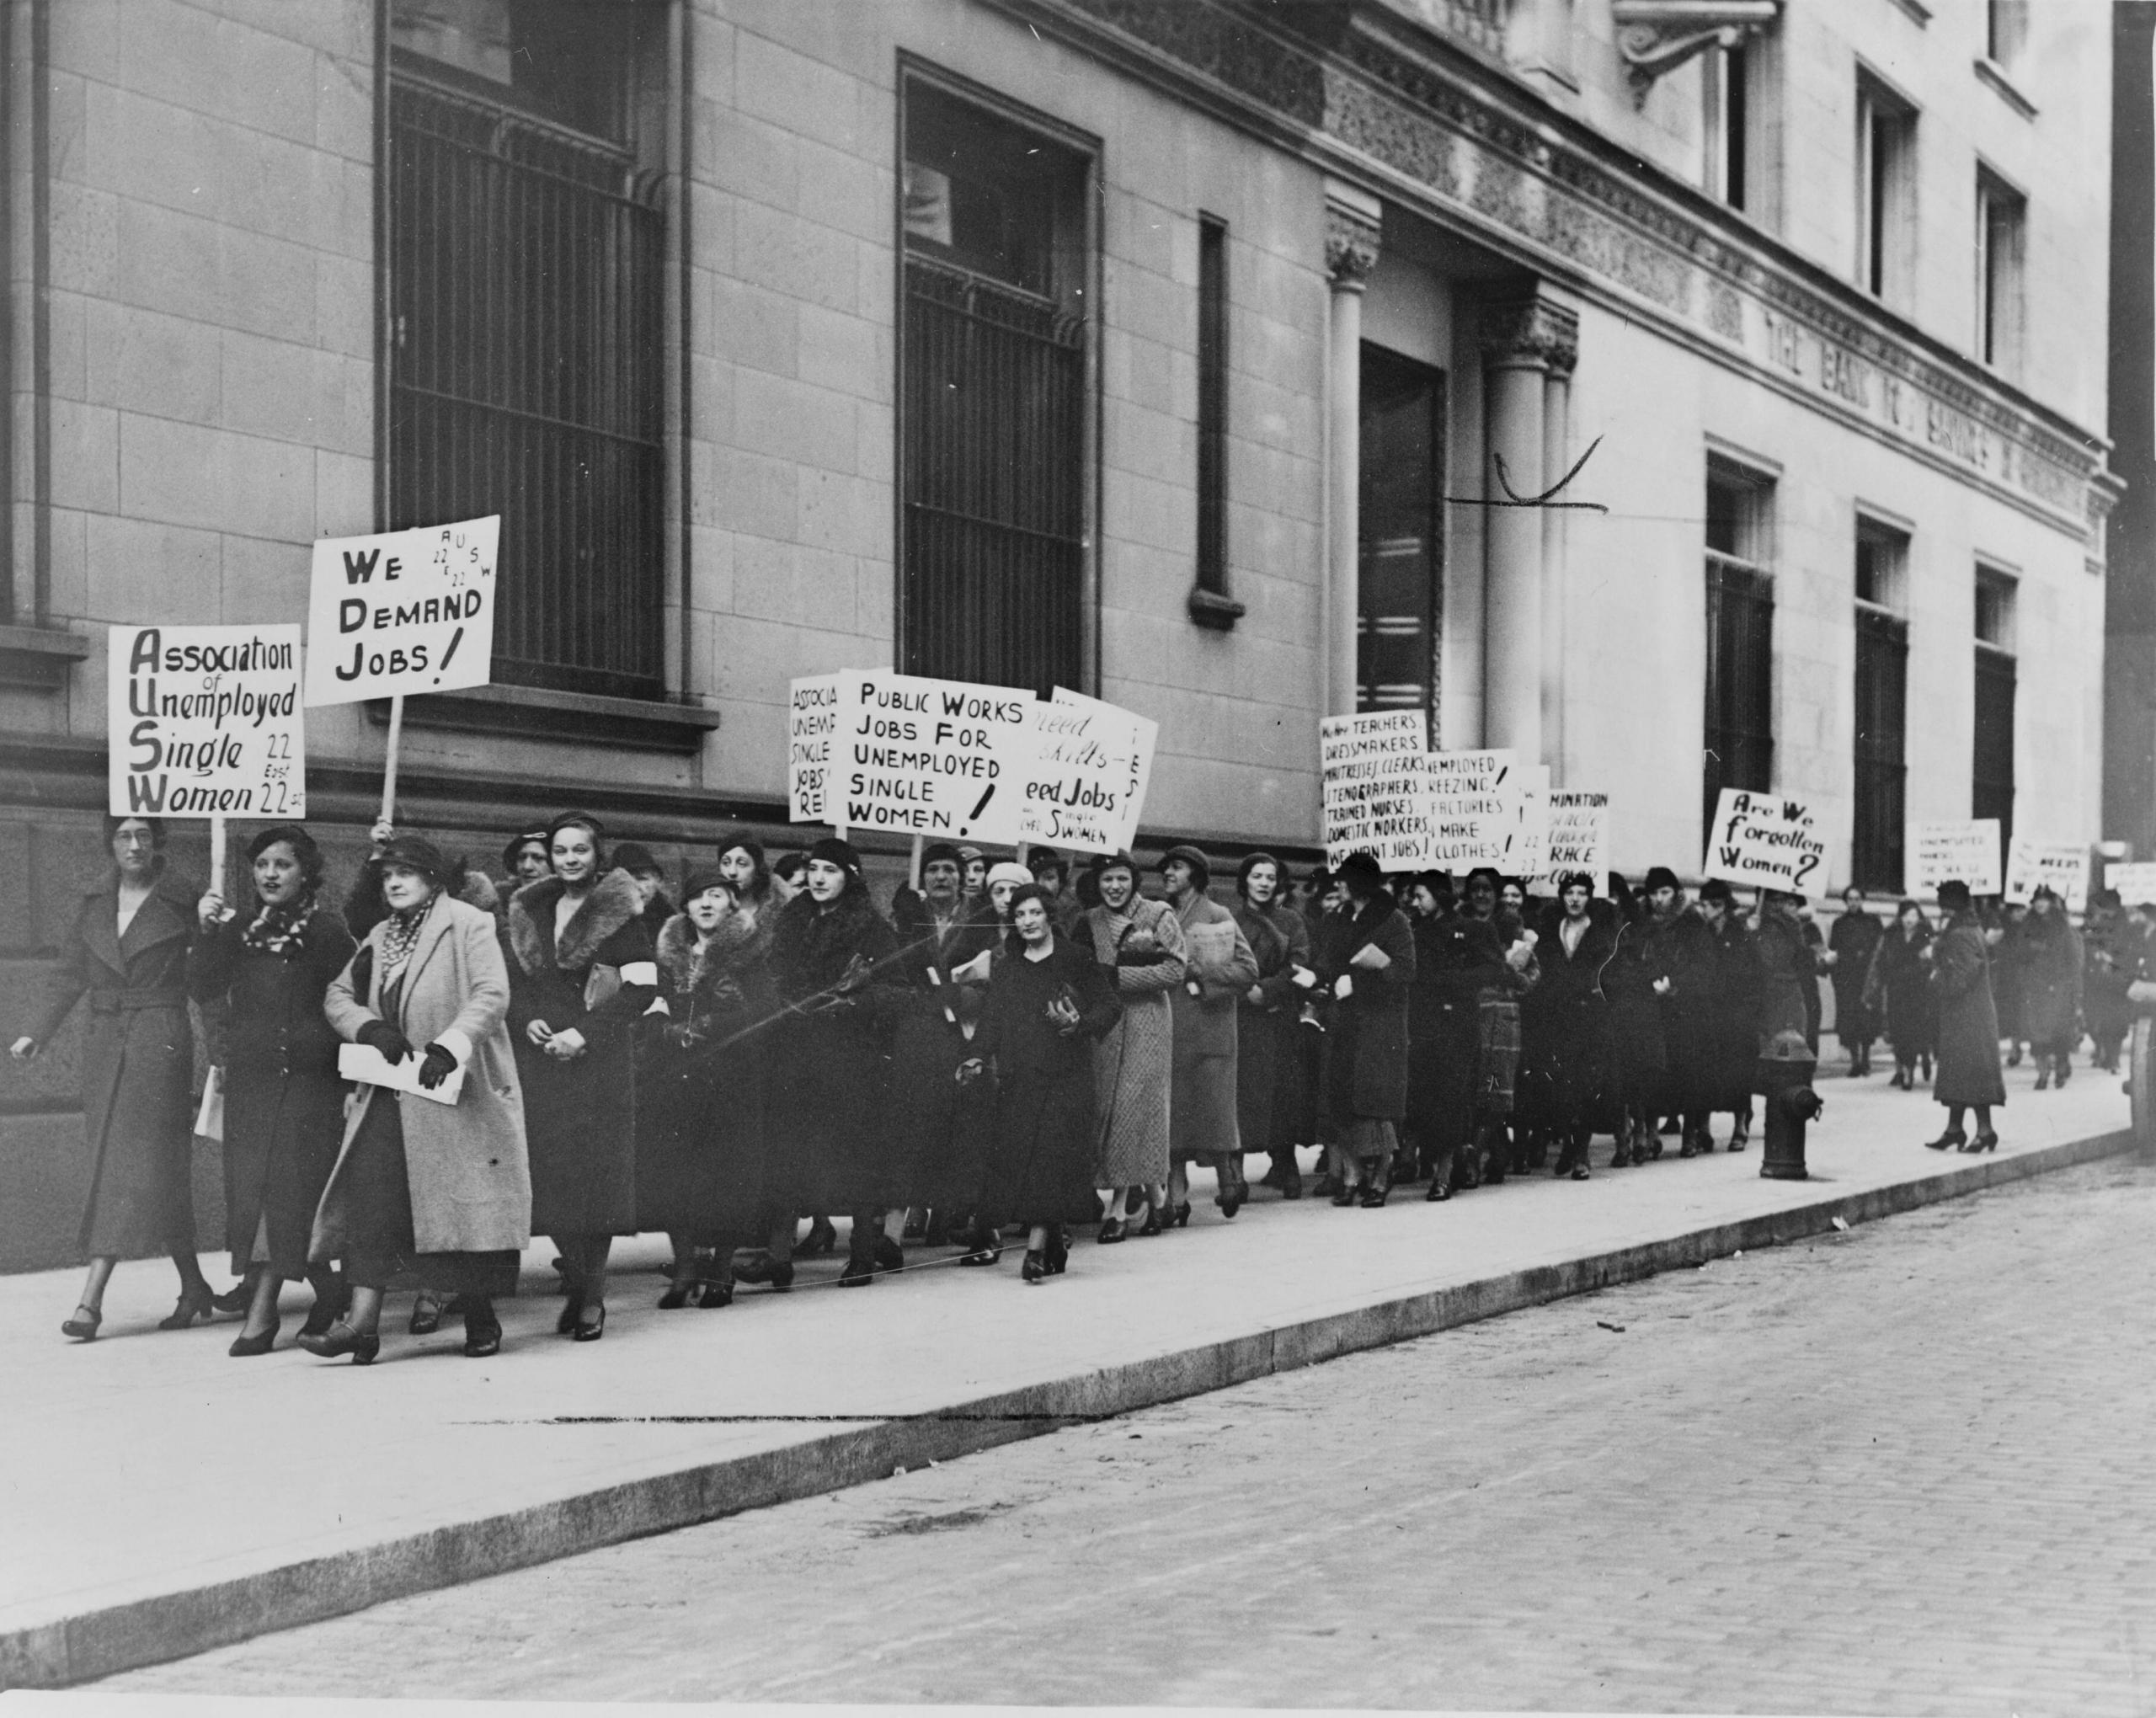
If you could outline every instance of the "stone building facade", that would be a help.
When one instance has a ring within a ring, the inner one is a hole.
[[[312,538],[498,510],[504,514],[499,684],[408,712],[400,815],[486,855],[540,809],[580,803],[677,859],[732,820],[783,821],[783,694],[790,676],[865,665],[1096,691],[1162,724],[1146,824],[1156,835],[1308,853],[1317,835],[1316,718],[1359,707],[1424,708],[1441,744],[1512,744],[1614,801],[1615,862],[1696,868],[1705,803],[1721,782],[1809,795],[1832,821],[1840,874],[1897,888],[1903,820],[1993,814],[2054,840],[2101,833],[2105,364],[2111,21],[2100,1],[1377,0],[1296,6],[1193,0],[22,0],[7,8],[8,610],[0,629],[0,957],[16,1008],[74,891],[100,867],[106,623],[301,619]],[[351,705],[309,720],[313,817],[349,867],[377,791],[383,712]],[[69,1071],[66,1056],[0,1089],[9,1149],[64,1163]],[[200,874],[203,837],[186,829],[174,862]]]

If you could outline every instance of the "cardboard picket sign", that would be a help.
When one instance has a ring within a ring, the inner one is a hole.
[[[266,626],[112,626],[108,634],[108,811],[117,816],[299,820],[307,815],[303,703],[303,654],[297,625]]]
[[[789,684],[787,774],[790,820],[795,822],[825,821],[825,791],[840,719],[841,674],[835,673],[794,679]]]
[[[1561,876],[1582,871],[1592,879],[1594,894],[1606,894],[1609,853],[1609,797],[1606,792],[1579,790],[1552,790],[1549,796],[1549,826],[1546,864],[1539,880],[1548,892],[1554,894]]]
[[[2156,904],[2156,862],[2109,862],[2105,867],[2105,887],[2117,893],[2123,906]]]
[[[1023,691],[906,675],[880,669],[842,673],[835,757],[825,787],[825,819],[835,826],[1014,846],[1020,841],[1023,789],[1032,777],[1035,738],[1033,696]]]
[[[2047,885],[2064,900],[2070,912],[2086,910],[2089,858],[2089,848],[2079,842],[2041,842],[2017,834],[2009,843],[2004,899],[2008,904],[2027,904],[2038,888]]]
[[[1457,873],[1486,866],[1510,875],[1515,869],[1520,819],[1519,801],[1525,782],[1514,750],[1486,749],[1478,750],[1433,752],[1426,756],[1430,835],[1425,867]]]
[[[1940,883],[1959,879],[1977,896],[2001,894],[2000,822],[1994,819],[1967,820],[1915,823],[1907,825],[1905,838],[1909,888],[1921,899],[1935,896]]]
[[[1420,711],[1396,710],[1321,718],[1319,725],[1324,846],[1329,864],[1337,866],[1355,851],[1371,852],[1384,870],[1412,872],[1428,868],[1431,842],[1427,720]]]
[[[1158,734],[1158,723],[1119,707],[1057,686],[1049,701],[1034,703],[1033,755],[1020,798],[1020,840],[1104,855],[1129,851],[1135,843]]]
[[[1825,837],[1810,803],[1791,795],[1723,787],[1709,835],[1703,867],[1704,876],[1744,887],[1771,888],[1817,899],[1826,894],[1828,880]]]
[[[310,584],[306,704],[317,707],[486,686],[491,680],[499,516],[493,515],[451,524],[315,542]]]
[[[1517,776],[1521,788],[1518,798],[1518,838],[1510,862],[1514,874],[1530,880],[1547,872],[1550,823],[1550,767],[1545,764],[1523,765]]]

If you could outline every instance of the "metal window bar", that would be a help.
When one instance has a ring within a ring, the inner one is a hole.
[[[1201,590],[1218,595],[1227,595],[1226,506],[1227,339],[1226,227],[1223,222],[1207,218],[1200,222],[1198,355],[1197,584]]]
[[[1972,816],[1977,819],[1995,818],[1999,820],[2002,840],[2010,840],[2016,788],[2015,756],[2017,666],[2013,654],[1979,643],[1975,648],[1972,784]]]
[[[1710,550],[1706,553],[1706,659],[1703,785],[1704,824],[1710,826],[1721,789],[1727,787],[1767,791],[1772,787],[1774,754],[1772,711],[1772,583],[1769,576],[1736,558]]]
[[[1854,757],[1854,814],[1852,846],[1852,881],[1865,888],[1897,892],[1903,885],[1906,776],[1907,623],[1900,617],[1861,605],[1856,611],[1855,711]]]
[[[903,664],[907,672],[1035,689],[1081,681],[1084,632],[1086,323],[1046,298],[921,257],[905,260]]]
[[[1417,708],[1426,711],[1435,734],[1442,648],[1444,377],[1440,372],[1366,346],[1361,355],[1360,467],[1358,476],[1358,710]]]
[[[664,219],[658,176],[640,171],[629,151],[399,68],[392,76],[389,151],[392,239],[390,422],[387,428],[392,527],[499,512],[503,515],[495,664],[500,680],[627,696],[664,695]]]

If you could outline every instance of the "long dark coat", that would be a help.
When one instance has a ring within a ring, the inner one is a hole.
[[[1750,930],[1734,912],[1726,912],[1720,927],[1707,926],[1711,977],[1710,1003],[1697,1026],[1702,1035],[1705,1108],[1715,1112],[1742,1110],[1753,1087],[1758,1052],[1762,994],[1761,952]],[[1790,998],[1797,1008],[1797,1031],[1806,1027],[1801,1003],[1793,990]]]
[[[983,900],[940,927],[922,896],[908,890],[893,902],[898,952],[894,965],[907,991],[892,1026],[883,1112],[894,1176],[908,1190],[905,1203],[953,1212],[971,1208],[980,1197],[994,1133],[993,1089],[980,1083],[963,1086],[956,1078],[958,1066],[976,1052],[963,1028],[980,1007],[981,989],[953,984],[953,970],[997,947],[1002,938],[991,903]]]
[[[1524,1111],[1544,1124],[1571,1130],[1588,1124],[1604,1095],[1611,1052],[1611,1011],[1603,979],[1617,949],[1618,921],[1611,903],[1591,899],[1586,930],[1573,950],[1564,946],[1562,907],[1553,904],[1540,927],[1537,951],[1541,979],[1522,1002]]]
[[[827,909],[804,892],[782,908],[773,935],[771,968],[782,1006],[788,1011],[772,1030],[769,1047],[770,1118],[775,1188],[785,1209],[842,1212],[907,1204],[909,1167],[891,1148],[887,1119],[879,1113],[889,1027],[910,1001],[897,963],[895,935],[857,882]]]
[[[2078,1038],[2082,965],[2080,939],[2061,910],[2055,908],[2041,919],[2033,910],[2023,927],[2021,970],[2023,987],[2023,1022],[2031,1043],[2046,1048],[2068,1048]]]
[[[632,1030],[658,995],[654,949],[632,879],[618,869],[600,877],[557,938],[554,915],[564,886],[558,878],[543,878],[519,890],[510,901],[505,930],[512,956],[510,1024],[524,1092],[532,1183],[533,1231],[549,1235],[630,1234],[637,1228],[635,1085]],[[573,1027],[586,1040],[584,1054],[568,1061],[554,1059],[526,1038],[528,1024],[542,1019],[558,1033]]]
[[[1717,1107],[1719,1071],[1726,1055],[1716,1024],[1720,1000],[1719,966],[1711,931],[1696,907],[1687,906],[1662,919],[1648,911],[1638,926],[1642,942],[1641,965],[1655,975],[1668,978],[1670,988],[1659,998],[1668,1074],[1660,1103],[1667,1111],[1693,1114]]]
[[[1240,1139],[1245,1152],[1266,1151],[1295,1143],[1290,1123],[1295,1107],[1282,1089],[1298,1079],[1299,1046],[1294,1039],[1304,993],[1293,984],[1291,968],[1310,966],[1310,935],[1299,912],[1275,902],[1262,911],[1240,897],[1230,910],[1257,963],[1261,1003],[1252,1004],[1246,995],[1238,1001],[1237,1099]]]
[[[86,1256],[139,1256],[195,1244],[191,1182],[193,1041],[188,1010],[187,970],[196,922],[195,887],[165,872],[157,878],[123,936],[117,933],[118,878],[111,878],[84,897],[61,941],[61,961],[49,975],[41,1016],[28,1033],[41,1045],[49,1043],[79,999],[88,995],[90,1012],[82,1041],[81,1062],[85,1138],[92,1166],[77,1244]]]
[[[1958,914],[1950,920],[1935,945],[1929,980],[1938,1006],[1938,1059],[1934,1089],[1935,1100],[1946,1105],[2002,1105],[2006,1098],[1999,1065],[1998,1022],[1989,981],[1989,958],[1982,927],[1973,914]]]
[[[1335,1002],[1327,1032],[1326,1102],[1337,1138],[1357,1120],[1401,1121],[1406,1117],[1410,1067],[1409,1004],[1417,972],[1417,947],[1412,927],[1388,895],[1380,892],[1359,906],[1329,955],[1335,969],[1323,975],[1329,990],[1341,975],[1350,978],[1351,995]],[[1390,965],[1374,972],[1351,965],[1354,953],[1373,946],[1388,957]]]
[[[1871,961],[1885,931],[1876,916],[1860,910],[1845,910],[1835,919],[1828,939],[1828,950],[1837,958],[1830,973],[1835,1000],[1835,1032],[1844,1046],[1869,1042],[1877,1035],[1877,1022],[1864,996]]]
[[[1613,958],[1605,970],[1604,990],[1611,1006],[1613,1096],[1636,1111],[1662,1106],[1668,1083],[1668,1055],[1660,1000],[1652,988],[1655,979],[1666,974],[1661,958],[1667,952],[1663,945],[1648,934],[1649,916],[1642,907],[1620,924]]]
[[[1913,937],[1905,936],[1900,926],[1888,926],[1873,960],[1873,977],[1866,990],[1883,1011],[1883,1026],[1897,1061],[1908,1065],[1932,1053],[1937,1034],[1937,1001],[1929,983],[1929,969],[1920,952],[1933,940],[1929,926],[1919,926]]]
[[[198,937],[190,964],[189,987],[198,1002],[226,1001],[223,1155],[227,1244],[235,1273],[243,1273],[252,1261],[258,1230],[265,1230],[269,1267],[280,1277],[303,1275],[314,1214],[342,1144],[347,1083],[338,1075],[339,1037],[323,1013],[327,989],[355,953],[355,942],[337,914],[321,905],[311,912],[296,937],[282,951],[247,946],[245,934],[259,911],[258,904]]]
[[[1424,1146],[1444,1151],[1465,1144],[1473,1135],[1476,1072],[1480,1037],[1480,995],[1483,990],[1502,982],[1505,948],[1496,925],[1455,913],[1416,921],[1411,932],[1417,952],[1409,1006],[1411,1053],[1406,1117]],[[1327,953],[1319,972],[1328,990],[1352,949]]]
[[[1806,997],[1817,992],[1817,959],[1803,923],[1790,911],[1778,906],[1766,909],[1753,942],[1758,990],[1753,1026],[1758,1051],[1764,1051],[1773,1039],[1791,1032],[1807,1033],[1809,1026]],[[1748,1089],[1755,1070],[1747,1070]]]
[[[769,1232],[765,1038],[776,1005],[766,965],[768,937],[760,924],[747,924],[738,912],[723,920],[708,943],[700,944],[694,924],[683,914],[664,921],[656,943],[662,990],[670,1011],[664,1025],[647,1025],[638,1054],[636,1184],[638,1229],[687,1234],[700,1245],[729,1246],[761,1243]]]
[[[1020,951],[1007,952],[997,963],[984,1002],[976,1049],[995,1069],[994,1144],[982,1204],[992,1221],[1032,1224],[1096,1220],[1093,1047],[1114,1025],[1123,1012],[1112,973],[1096,960],[1088,941],[1069,942],[1057,934],[1047,958],[1036,963]],[[1066,1034],[1048,1018],[1047,1007],[1059,995],[1067,995],[1080,1012],[1078,1024]]]

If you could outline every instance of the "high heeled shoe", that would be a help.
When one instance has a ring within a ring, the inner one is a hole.
[[[1097,1243],[1102,1245],[1119,1244],[1127,1239],[1124,1220],[1119,1216],[1110,1216],[1101,1222],[1097,1236]]]
[[[1977,1134],[1967,1149],[1972,1154],[1988,1151],[1995,1153],[1999,1141],[1999,1136],[1995,1131],[1988,1130]]]
[[[1049,1273],[1043,1252],[1029,1249],[1026,1253],[1022,1268],[1022,1281],[1028,1284],[1035,1284],[1044,1281]]]
[[[498,1318],[489,1313],[483,1315],[467,1313],[465,1316],[465,1339],[462,1351],[466,1357],[476,1358],[491,1358],[501,1350],[504,1331]]]
[[[1387,1201],[1389,1188],[1381,1183],[1372,1183],[1363,1188],[1357,1203],[1361,1209],[1383,1208]]]
[[[696,1290],[697,1284],[692,1280],[688,1282],[673,1281],[658,1299],[656,1305],[659,1310],[679,1310],[686,1307]]]
[[[62,1323],[61,1328],[63,1334],[78,1342],[88,1342],[97,1339],[102,1320],[101,1310],[78,1304],[74,1315]]]
[[[776,1261],[766,1256],[753,1257],[738,1262],[734,1269],[734,1281],[763,1284],[780,1292],[790,1288],[794,1278],[794,1267],[791,1261]]]
[[[424,1289],[416,1296],[408,1324],[408,1333],[416,1337],[430,1336],[439,1331],[443,1315],[443,1298]]]
[[[1067,1243],[1059,1234],[1051,1236],[1044,1252],[1043,1262],[1049,1274],[1058,1276],[1065,1274],[1067,1269],[1069,1254]]]
[[[215,1311],[225,1315],[243,1314],[248,1310],[253,1300],[253,1282],[251,1273],[223,1294],[213,1294],[211,1304]]]
[[[731,1280],[722,1278],[707,1278],[702,1282],[697,1300],[698,1308],[704,1310],[723,1308],[731,1305],[734,1296],[734,1285]]]
[[[828,1256],[835,1251],[837,1235],[835,1226],[824,1216],[819,1215],[813,1218],[807,1237],[793,1249],[797,1256]]]
[[[1961,1129],[1949,1128],[1939,1139],[1924,1142],[1929,1150],[1967,1149],[1967,1137]]]
[[[1129,1232],[1136,1238],[1151,1238],[1163,1232],[1161,1208],[1149,1203],[1145,1207],[1144,1220],[1139,1227]]]
[[[606,1332],[606,1309],[605,1303],[600,1302],[580,1309],[579,1320],[574,1327],[572,1339],[579,1343],[600,1341]]]
[[[884,1235],[878,1238],[873,1249],[873,1260],[877,1270],[887,1272],[899,1272],[905,1269],[905,1257],[900,1244]]]
[[[310,1353],[326,1359],[337,1359],[349,1354],[355,1365],[371,1365],[378,1358],[381,1340],[377,1331],[360,1331],[350,1325],[340,1321],[320,1337],[301,1336],[298,1344]]]
[[[205,1280],[197,1286],[184,1288],[173,1314],[160,1321],[157,1326],[160,1330],[174,1331],[187,1328],[197,1317],[206,1322],[213,1315],[214,1295]]]
[[[582,1316],[584,1297],[580,1289],[572,1288],[557,1319],[556,1331],[558,1335],[573,1336]]]
[[[300,1335],[318,1337],[326,1333],[349,1310],[350,1299],[350,1289],[340,1285],[327,1294],[319,1292],[301,1329]]]
[[[958,1262],[961,1267],[993,1267],[1000,1262],[1002,1248],[999,1236],[990,1229],[976,1231],[969,1241],[968,1251],[960,1255]]]
[[[253,1358],[266,1354],[271,1351],[280,1328],[280,1321],[274,1318],[266,1330],[252,1337],[243,1333],[234,1340],[228,1348],[228,1355],[232,1358]]]
[[[876,1273],[876,1267],[872,1258],[851,1256],[837,1279],[838,1286],[850,1287],[867,1286],[873,1282]]]

